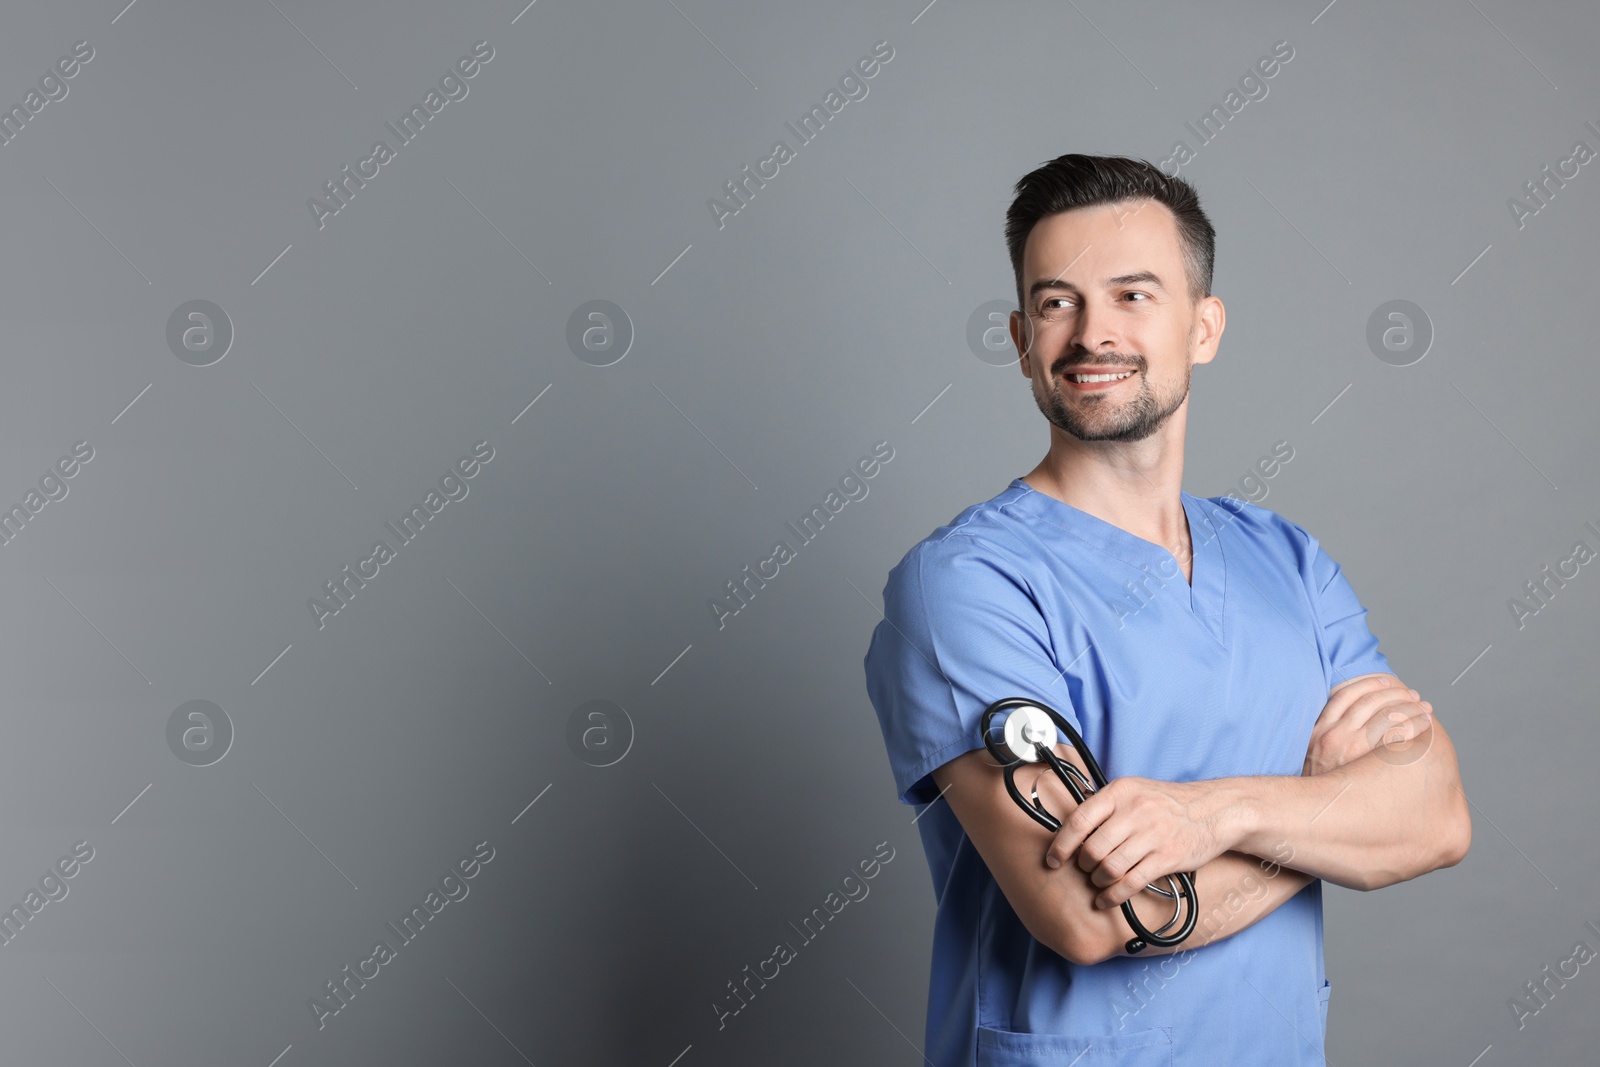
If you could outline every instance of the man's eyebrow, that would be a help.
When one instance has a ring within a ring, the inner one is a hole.
[[[1106,279],[1104,285],[1109,288],[1135,284],[1147,284],[1165,292],[1165,288],[1157,275],[1147,269]],[[1037,280],[1030,286],[1029,293],[1030,300],[1046,290],[1077,290],[1077,286],[1070,282],[1051,278]]]

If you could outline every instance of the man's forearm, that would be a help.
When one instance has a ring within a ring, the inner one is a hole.
[[[1366,890],[1390,885],[1462,861],[1471,842],[1470,811],[1461,787],[1454,747],[1443,728],[1410,689],[1402,699],[1374,674],[1336,687],[1315,728],[1302,775],[1239,777],[1179,782],[1130,776],[1113,779],[1069,813],[1046,850],[1045,865],[1053,870],[1080,869],[1098,891],[1092,904],[1101,911],[1124,901],[1150,897],[1144,886],[1173,871],[1199,870],[1231,851],[1272,859],[1277,849],[1290,849],[1295,870],[1343,886]],[[1384,742],[1375,746],[1367,734],[1373,726],[1383,729]]]
[[[1244,777],[1215,780],[1213,797],[1218,821],[1229,828],[1224,834],[1238,851],[1265,856],[1281,841],[1293,849],[1296,869],[1345,887],[1373,890],[1460,862],[1470,844],[1470,815],[1459,778],[1454,747],[1437,721],[1413,742],[1423,754],[1409,762],[1382,746],[1344,765],[1317,775]]]
[[[1286,843],[1278,843],[1273,860],[1231,851],[1215,858],[1195,872],[1195,893],[1199,906],[1194,932],[1178,946],[1148,945],[1138,956],[1155,956],[1191,950],[1229,937],[1261,920],[1316,879],[1284,865],[1294,857]],[[1129,956],[1125,945],[1135,935],[1118,906],[1105,910],[1092,903],[1097,892],[1075,868],[1064,868],[1059,875],[1072,881],[1064,887],[1064,923],[1072,929],[1066,941],[1074,946],[1068,957],[1085,964],[1119,956]],[[1139,893],[1132,902],[1145,927],[1154,929],[1171,917],[1173,901],[1147,891]],[[1164,880],[1156,884],[1168,888]]]
[[[1168,948],[1150,945],[1139,955],[1162,955],[1208,944],[1235,934],[1265,917],[1315,879],[1291,867],[1296,855],[1288,841],[1268,842],[1260,857],[1233,850],[1217,856],[1195,870],[1195,895],[1200,903],[1195,930],[1181,945]],[[1053,870],[1041,864],[1054,903],[1051,932],[1040,936],[1074,963],[1092,964],[1117,956],[1127,956],[1125,945],[1135,935],[1119,907],[1102,908],[1096,902],[1102,891],[1073,863]],[[1018,783],[1024,794],[1037,790],[1049,811],[1071,811],[1074,803],[1054,776],[1042,773]],[[1145,927],[1153,930],[1171,917],[1173,901],[1144,890],[1131,901]],[[1062,757],[1077,763],[1076,753]],[[1168,889],[1164,878],[1155,883]]]
[[[1283,858],[1273,861],[1240,852],[1226,852],[1195,872],[1196,897],[1200,905],[1196,926],[1190,937],[1177,946],[1149,946],[1139,952],[1140,957],[1171,954],[1202,947],[1238,933],[1270,914],[1316,879],[1300,871],[1281,865],[1293,857],[1291,851],[1282,847]],[[1163,923],[1170,912],[1171,902],[1146,891],[1133,901],[1144,924],[1152,929],[1158,915]],[[1124,946],[1131,933],[1118,908],[1112,912],[1124,934],[1107,955],[1128,955]]]

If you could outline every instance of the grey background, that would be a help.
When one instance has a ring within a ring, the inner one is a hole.
[[[0,954],[5,1063],[920,1064],[934,895],[910,810],[897,803],[860,667],[886,572],[917,539],[1034,465],[1047,437],[1019,373],[979,361],[964,340],[972,310],[1014,292],[1000,227],[1017,177],[1068,150],[1159,158],[1280,39],[1295,56],[1187,167],[1219,232],[1215,288],[1230,312],[1220,356],[1193,377],[1186,490],[1223,495],[1280,439],[1296,449],[1262,502],[1315,532],[1350,577],[1397,672],[1434,702],[1458,746],[1476,837],[1460,866],[1370,895],[1327,888],[1333,1063],[1569,1063],[1593,1060],[1600,979],[1588,966],[1519,1032],[1507,1002],[1600,922],[1593,803],[1598,576],[1589,566],[1519,631],[1506,602],[1599,522],[1592,288],[1600,179],[1589,165],[1519,230],[1505,202],[1600,123],[1595,10],[1580,4],[1152,4],[740,4],[731,2],[378,4],[113,2],[8,5],[0,38],[0,101],[13,104],[79,39],[96,55],[0,154],[6,359],[0,401],[0,502],[15,502],[79,439],[96,455],[0,554],[7,735],[0,749],[0,902],[17,902],[80,839],[95,856]],[[896,457],[750,606],[717,630],[707,603],[881,439]],[[320,1031],[306,1003],[481,840],[497,851],[469,888]],[[495,50],[469,87],[319,232],[306,204],[481,39]],[[868,88],[720,231],[705,204],[882,39],[895,50]],[[305,604],[482,439],[496,458],[320,631]],[[870,889],[720,1031],[712,1005],[882,840],[897,850]],[[1420,363],[1388,366],[1365,343],[1367,316],[1391,298],[1417,302],[1436,334]],[[195,298],[221,305],[236,333],[225,359],[194,368],[166,347],[168,316]],[[568,349],[567,318],[594,298],[623,307],[637,334],[624,360],[595,368]],[[195,698],[216,702],[236,731],[225,759],[195,768],[167,747],[168,717]],[[590,767],[566,741],[574,709],[594,699],[626,708],[634,736],[619,763]]]

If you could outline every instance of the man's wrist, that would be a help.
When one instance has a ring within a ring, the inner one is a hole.
[[[1254,779],[1246,777],[1233,777],[1213,780],[1212,802],[1215,806],[1210,817],[1213,832],[1225,851],[1236,851],[1254,855],[1254,845],[1262,830],[1264,808]]]

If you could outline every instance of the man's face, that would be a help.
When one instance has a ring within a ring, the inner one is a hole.
[[[1064,212],[1039,220],[1028,237],[1023,256],[1024,311],[1012,317],[1012,334],[1041,412],[1061,431],[1083,441],[1138,441],[1153,434],[1186,403],[1193,363],[1210,362],[1221,334],[1221,303],[1212,296],[1192,305],[1175,219],[1164,205],[1143,199]],[[1209,304],[1216,304],[1214,330],[1202,322]]]

